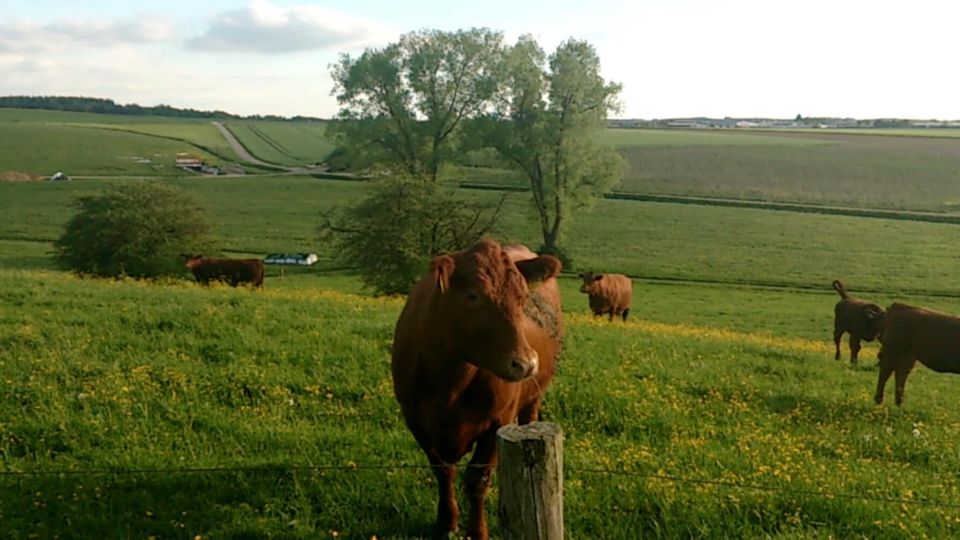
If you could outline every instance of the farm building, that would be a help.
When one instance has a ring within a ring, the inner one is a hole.
[[[219,167],[208,165],[204,160],[185,153],[179,153],[175,159],[175,166],[181,169],[205,174],[216,175],[221,174],[221,170]]]

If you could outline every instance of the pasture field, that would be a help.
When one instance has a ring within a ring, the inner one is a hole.
[[[693,130],[669,129],[642,129],[608,128],[602,132],[600,142],[619,148],[650,147],[745,146],[804,146],[830,144],[817,137],[820,132],[796,132],[797,136],[788,138],[782,137],[782,132],[770,131],[716,130],[699,129]]]
[[[0,137],[4,142],[3,152],[0,152],[0,171],[16,170],[30,172],[40,176],[49,176],[58,171],[63,171],[72,176],[180,176],[191,174],[173,166],[177,152],[189,152],[211,162],[220,162],[217,158],[188,143],[124,131],[108,130],[76,125],[57,125],[34,123],[0,123]]]
[[[0,270],[0,412],[0,454],[0,528],[12,537],[274,537],[414,538],[427,536],[434,511],[434,482],[394,403],[389,372],[389,343],[401,302],[309,287],[272,287],[260,292],[216,287],[208,290],[185,282],[156,284],[128,281],[80,280],[56,272]],[[792,337],[693,323],[652,321],[642,306],[633,322],[610,324],[584,315],[585,301],[567,294],[568,332],[560,371],[545,400],[544,415],[565,428],[565,512],[568,535],[582,538],[807,537],[942,538],[958,535],[958,421],[953,404],[960,380],[919,369],[910,379],[904,408],[871,404],[876,373],[868,353],[857,369],[833,362],[827,340],[803,337],[814,323],[798,317],[791,328]],[[798,295],[819,306],[816,325],[828,320],[833,298],[825,293]],[[741,290],[715,288],[710,299],[736,306],[749,302]],[[684,285],[651,284],[669,311]],[[778,316],[788,302],[755,305],[753,317]]]
[[[67,125],[88,126],[94,128],[129,132],[176,140],[185,141],[197,147],[211,152],[222,159],[238,160],[237,156],[229,145],[216,128],[209,122],[185,122],[171,123],[106,124],[65,124]]]
[[[256,120],[229,120],[225,124],[251,154],[267,162],[291,166],[310,165],[322,162],[333,149],[333,145],[326,136],[326,123],[318,121],[278,121]]]
[[[105,178],[58,183],[0,183],[0,492],[0,527],[9,537],[271,537],[426,538],[435,508],[435,482],[399,415],[389,379],[389,347],[401,300],[364,295],[357,277],[316,240],[320,212],[362,197],[369,184],[265,174],[246,178],[155,178],[185,189],[211,212],[218,247],[228,255],[317,250],[322,260],[310,269],[269,267],[265,291],[196,286],[185,279],[151,283],[76,278],[52,269],[51,244],[73,212],[71,201],[125,180]],[[578,270],[620,271],[636,277],[631,322],[612,324],[587,316],[587,301],[570,273],[561,280],[569,327],[560,371],[545,400],[544,415],[565,429],[565,511],[568,536],[582,538],[828,538],[949,538],[960,534],[956,397],[960,379],[918,368],[908,381],[905,407],[873,405],[876,344],[866,345],[859,367],[832,361],[832,278],[842,278],[853,294],[886,305],[895,299],[960,314],[960,285],[955,281],[957,225],[750,209],[604,199],[589,213],[575,216],[566,244]],[[760,149],[824,150],[848,143],[818,144],[783,133],[784,147],[768,142],[725,146],[707,142],[635,145],[631,149],[703,152],[712,147],[731,160]],[[510,195],[498,238],[538,245],[526,193]],[[492,201],[497,192],[463,191],[468,196]],[[903,188],[907,205],[925,186]]]
[[[958,263],[951,247],[960,241],[960,229],[956,225],[778,211],[617,200],[603,200],[589,213],[574,217],[566,244],[578,270],[616,271],[640,278],[825,290],[834,278],[843,279],[852,290],[889,294],[960,294],[960,283],[952,278]],[[330,251],[316,242],[320,212],[361,197],[367,183],[281,176],[245,178],[195,178],[163,180],[188,190],[209,210],[216,225],[217,243],[225,253],[264,253],[286,251],[316,251],[324,257],[318,268],[331,270]],[[115,180],[85,180],[66,183],[0,183],[0,240],[54,241],[72,212],[69,204],[77,195],[97,193]],[[539,245],[536,226],[529,218],[527,194],[515,193],[509,199],[499,236],[507,241]],[[465,190],[468,196],[492,199],[497,193]]]
[[[862,130],[856,133],[810,132],[684,132],[635,130],[639,133],[611,133],[627,165],[624,182],[615,189],[626,192],[695,195],[776,201],[955,213],[960,202],[960,185],[955,181],[960,167],[960,139],[953,137],[906,136],[893,133],[877,135]]]
[[[960,165],[960,131],[916,130],[823,130],[785,131],[608,129],[601,134],[601,142],[615,146],[625,161],[625,180],[613,190],[628,194],[682,195],[848,207],[957,213],[960,206],[960,186],[956,181]],[[444,177],[467,182],[524,188],[524,180],[514,173],[500,168],[493,156],[486,153],[473,153],[466,161],[467,166],[444,170]]]
[[[0,109],[0,136],[4,141],[4,150],[0,155],[0,171],[22,169],[45,177],[61,169],[72,176],[183,176],[191,174],[174,167],[176,153],[186,152],[214,164],[237,160],[237,156],[209,121],[201,119],[182,119],[148,116],[114,115],[19,109]]]

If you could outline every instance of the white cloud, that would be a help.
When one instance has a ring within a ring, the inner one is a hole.
[[[274,54],[314,50],[362,47],[381,40],[382,36],[396,34],[381,23],[357,18],[320,6],[301,6],[279,7],[266,0],[252,0],[245,8],[225,11],[215,17],[203,35],[187,42],[189,47],[197,50],[221,52]]]
[[[106,47],[152,43],[168,40],[173,37],[172,24],[165,17],[144,15],[136,18],[118,19],[80,19],[59,21],[46,24],[38,24],[27,21],[14,21],[0,24],[0,53],[16,53],[31,55],[54,51],[65,51],[87,46]]]

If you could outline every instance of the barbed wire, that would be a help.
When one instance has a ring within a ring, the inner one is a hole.
[[[789,488],[733,481],[683,477],[660,473],[648,473],[610,469],[565,467],[565,471],[574,473],[597,474],[627,476],[678,483],[684,483],[725,487],[780,493],[789,495],[812,496],[850,500],[862,500],[866,501],[939,507],[943,508],[960,509],[960,504],[949,503],[927,499],[910,499],[877,495],[870,495],[826,492],[809,489]]]
[[[428,470],[451,467],[464,468],[486,468],[490,464],[354,464],[350,463],[338,465],[268,465],[166,468],[142,468],[120,469],[103,468],[19,471],[0,471],[0,477],[13,478],[68,476],[110,476],[215,474],[232,473],[283,472],[337,472],[411,470]],[[791,488],[733,481],[679,476],[670,474],[589,467],[567,467],[564,472],[572,474],[623,476],[685,484],[705,485],[767,492],[806,497],[812,496],[830,499],[839,499],[956,509],[960,509],[960,504],[926,499],[911,499],[878,495],[841,493],[835,493],[809,489]]]

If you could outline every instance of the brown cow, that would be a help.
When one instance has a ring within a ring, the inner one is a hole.
[[[895,401],[898,406],[902,404],[906,379],[917,361],[936,372],[960,373],[960,318],[932,310],[895,303],[887,309],[881,339],[881,348],[878,354],[880,370],[875,398],[876,403],[882,403],[885,386],[891,374],[895,373],[896,392]]]
[[[465,489],[470,505],[466,534],[474,540],[488,539],[484,503],[492,469],[497,459],[496,430],[515,421],[524,424],[538,419],[540,400],[554,373],[563,331],[559,289],[555,278],[562,266],[553,256],[538,256],[523,246],[503,247],[495,241],[483,240],[469,249],[439,256],[432,260],[428,274],[414,287],[397,321],[392,352],[392,370],[395,394],[408,427],[427,456],[440,487],[435,532],[444,537],[457,528],[459,511],[454,490],[456,465],[473,447],[473,453],[465,478]]]
[[[246,259],[214,258],[199,256],[190,256],[185,258],[185,266],[192,271],[197,282],[206,285],[213,281],[224,281],[234,288],[241,283],[251,283],[257,288],[263,288],[264,272],[264,265],[262,259]]]
[[[835,360],[839,360],[841,356],[840,349],[840,344],[842,337],[845,332],[849,333],[849,347],[851,352],[850,363],[856,365],[861,340],[869,342],[876,338],[882,329],[884,310],[876,304],[864,301],[850,296],[841,281],[833,280],[833,287],[842,298],[835,306],[834,340],[836,349]]]
[[[623,321],[627,320],[632,299],[632,282],[627,276],[620,274],[607,274],[589,272],[578,274],[583,281],[579,292],[588,294],[590,308],[595,316],[600,316],[607,313],[611,322],[615,315],[620,315]]]

